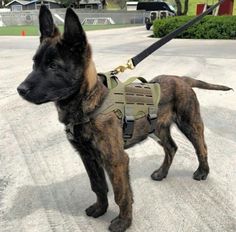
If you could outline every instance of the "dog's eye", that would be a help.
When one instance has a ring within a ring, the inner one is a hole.
[[[50,69],[56,69],[57,65],[54,63],[50,63],[49,66]]]

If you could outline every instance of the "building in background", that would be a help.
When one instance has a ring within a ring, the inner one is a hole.
[[[103,9],[103,5],[102,1],[98,0],[81,0],[79,3],[79,8],[82,9]]]
[[[211,14],[216,15],[220,15],[218,16],[225,15],[233,15],[234,1],[235,0],[224,0],[224,2],[214,10]],[[201,3],[197,4],[196,9],[196,15],[199,15],[208,9],[211,5],[208,3],[214,4],[217,2],[215,1],[211,1],[213,2],[206,1],[205,3]]]
[[[12,11],[32,10],[34,10],[39,9],[41,4],[47,5],[46,6],[50,9],[61,8],[62,6],[61,4],[54,0],[45,0],[47,1],[41,0],[34,0],[30,1],[24,0],[14,0],[5,5],[5,7],[9,8]]]

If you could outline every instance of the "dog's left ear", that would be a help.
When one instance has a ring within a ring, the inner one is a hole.
[[[84,45],[87,43],[86,35],[81,24],[79,19],[75,12],[70,8],[68,8],[66,12],[64,30],[64,40],[68,43],[74,46],[79,45],[79,46]]]

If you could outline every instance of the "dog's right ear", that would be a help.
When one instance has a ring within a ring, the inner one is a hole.
[[[52,15],[48,8],[44,5],[41,5],[39,15],[39,26],[41,35],[40,38],[40,42],[47,38],[52,38],[56,36],[59,32],[57,28],[54,24]]]

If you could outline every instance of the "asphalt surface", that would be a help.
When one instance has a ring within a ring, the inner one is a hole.
[[[98,219],[88,218],[83,210],[95,201],[95,196],[90,189],[89,181],[84,168],[79,157],[66,140],[62,125],[58,122],[56,111],[52,103],[36,106],[22,100],[16,93],[16,88],[31,70],[32,62],[32,57],[38,45],[39,37],[0,37],[0,232],[71,232],[106,231],[110,221],[118,214],[118,209],[113,200],[113,193],[110,186],[108,212]],[[156,231],[165,232],[184,232],[197,231],[232,232],[236,230],[236,96],[234,91],[225,92],[201,90],[196,90],[205,124],[205,135],[209,153],[210,175],[206,181],[197,182],[192,179],[192,175],[198,165],[194,149],[182,134],[173,126],[172,133],[179,148],[167,178],[161,182],[152,181],[150,175],[162,162],[164,154],[162,149],[151,138],[127,150],[130,157],[130,174],[134,197],[133,223],[130,232]],[[188,75],[198,79],[214,83],[224,84],[236,89],[236,41],[194,40],[173,40],[144,61],[133,71],[129,71],[119,77],[124,78],[136,75],[143,76],[148,79],[160,74]],[[155,41],[143,27],[88,32],[88,36],[93,48],[94,58],[98,71],[105,72],[123,63]]]

